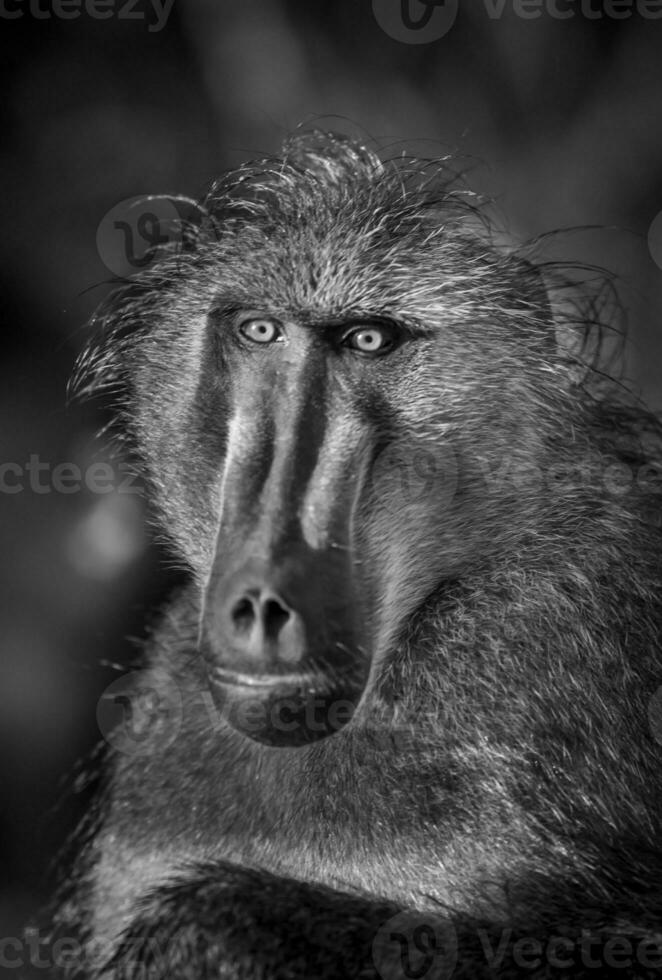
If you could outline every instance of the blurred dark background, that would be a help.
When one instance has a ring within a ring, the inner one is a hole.
[[[398,20],[399,0],[267,0],[175,0],[170,10],[148,1],[124,11],[126,0],[104,6],[103,20],[75,0],[55,7],[47,0],[7,0],[0,17],[3,215],[0,272],[2,298],[0,492],[0,638],[0,752],[0,937],[15,936],[48,895],[50,863],[86,803],[86,792],[75,792],[77,767],[99,737],[95,714],[99,694],[116,675],[111,664],[130,664],[149,609],[154,608],[170,579],[145,535],[141,499],[137,494],[93,493],[84,486],[65,492],[52,475],[62,462],[84,469],[107,452],[93,437],[104,417],[96,406],[66,406],[65,386],[87,334],[86,321],[118,272],[108,240],[96,235],[104,216],[128,199],[147,193],[201,195],[211,177],[249,157],[277,149],[288,130],[312,121],[433,156],[452,151],[461,154],[475,189],[492,195],[517,241],[567,226],[602,226],[561,236],[553,247],[565,257],[607,265],[620,277],[631,323],[629,374],[651,406],[662,409],[662,272],[653,260],[662,258],[662,158],[662,19],[650,19],[632,2],[630,16],[614,19],[628,7],[594,0],[557,0],[569,17],[554,17],[541,1],[540,17],[519,17],[508,0],[497,18],[495,0],[461,0],[457,18],[444,35],[422,42],[424,29],[408,32]],[[424,12],[419,0],[411,0],[411,12]],[[45,975],[27,968],[11,975]]]

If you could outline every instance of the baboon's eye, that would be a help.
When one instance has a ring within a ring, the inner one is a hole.
[[[274,342],[282,337],[278,325],[268,318],[258,317],[244,320],[239,326],[240,333],[247,339],[256,343],[265,344]]]
[[[353,330],[344,337],[344,343],[353,349],[365,354],[381,354],[391,349],[395,344],[394,329],[385,324],[367,325]]]

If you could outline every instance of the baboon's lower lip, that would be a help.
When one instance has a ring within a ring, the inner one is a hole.
[[[310,692],[319,692],[327,687],[319,676],[312,673],[262,674],[255,675],[232,671],[216,667],[212,676],[214,682],[224,686],[239,688],[244,687],[254,691],[262,689],[272,691],[276,689],[281,689],[303,693]]]
[[[262,674],[251,674],[215,667],[209,674],[211,693],[226,722],[238,732],[256,741],[275,747],[298,747],[333,734],[350,721],[361,692],[334,686],[333,679],[311,671],[268,675]]]

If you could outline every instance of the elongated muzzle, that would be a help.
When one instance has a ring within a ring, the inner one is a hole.
[[[229,723],[252,738],[275,745],[299,745],[330,734],[348,721],[365,685],[370,662],[362,644],[360,582],[355,563],[353,517],[364,473],[365,435],[358,421],[326,391],[323,361],[316,372],[314,359],[275,376],[271,386],[246,384],[237,396],[238,409],[230,425],[221,488],[220,518],[214,557],[204,597],[200,639],[214,695]]]

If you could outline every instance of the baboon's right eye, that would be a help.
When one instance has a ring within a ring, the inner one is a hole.
[[[246,319],[239,324],[239,331],[245,338],[255,343],[266,344],[282,339],[282,335],[279,326],[271,319],[260,317]]]
[[[378,322],[376,323],[367,323],[354,328],[347,333],[343,339],[343,343],[358,353],[364,355],[379,355],[387,353],[397,346],[398,338],[397,329],[394,324],[386,322]]]

